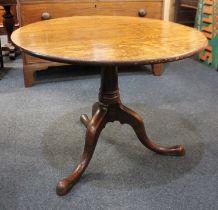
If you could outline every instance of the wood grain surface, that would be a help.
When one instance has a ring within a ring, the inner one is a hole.
[[[27,53],[34,56],[48,60],[66,63],[85,63],[99,65],[106,64],[110,65],[141,64],[148,64],[172,61],[182,59],[191,56],[207,46],[207,40],[203,33],[188,27],[170,22],[145,18],[114,16],[74,16],[43,21],[31,24],[20,28],[12,33],[12,40],[15,44],[23,49]]]

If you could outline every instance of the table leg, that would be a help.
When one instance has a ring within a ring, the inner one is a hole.
[[[185,154],[185,151],[183,146],[181,145],[177,145],[170,147],[164,147],[156,144],[149,139],[147,135],[145,130],[143,121],[142,119],[137,113],[121,104],[120,105],[118,109],[119,110],[118,121],[119,119],[120,123],[124,123],[128,124],[132,127],[141,143],[146,147],[151,150],[157,153],[165,155],[181,156]]]
[[[161,76],[164,70],[164,64],[160,63],[161,64],[152,64],[152,71],[155,76]]]
[[[94,152],[97,141],[101,131],[106,126],[107,122],[119,121],[121,124],[125,123],[131,125],[141,143],[149,149],[157,153],[165,155],[170,155],[181,156],[185,154],[184,146],[178,145],[170,147],[164,147],[156,144],[151,141],[148,137],[145,130],[143,120],[137,113],[130,109],[126,107],[121,103],[118,86],[118,80],[117,67],[110,66],[102,68],[101,79],[101,85],[99,93],[99,102],[95,103],[92,108],[92,117],[90,121],[87,115],[82,115],[80,119],[87,129],[86,134],[86,138],[84,150],[81,161],[71,175],[64,179],[59,182],[56,190],[58,195],[63,195],[67,194],[76,182],[83,174],[91,159]]]
[[[89,121],[90,121],[87,115],[86,114],[82,114],[80,117],[80,121],[83,123],[86,128],[87,128]],[[92,117],[94,115],[97,110],[99,106],[99,102],[97,102],[93,104],[92,109]]]
[[[64,179],[58,182],[58,184],[56,190],[57,194],[61,196],[67,194],[69,191],[80,177],[81,177],[89,163],[91,159],[94,152],[97,141],[101,131],[105,126],[106,124],[106,112],[103,108],[99,107],[99,108],[96,112],[93,117],[88,124],[86,133],[84,151],[81,159],[80,162],[75,169],[71,174],[71,175]]]

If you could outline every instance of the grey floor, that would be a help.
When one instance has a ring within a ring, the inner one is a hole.
[[[132,71],[122,71],[119,76],[121,96],[123,103],[139,112],[144,120],[148,135],[158,143],[163,145],[184,144],[187,154],[183,157],[169,157],[157,155],[143,147],[137,139],[132,129],[127,125],[121,125],[117,122],[108,124],[101,134],[94,156],[86,172],[79,182],[66,197],[58,197],[55,192],[56,183],[61,178],[69,174],[78,161],[82,152],[84,141],[85,129],[79,121],[79,116],[84,112],[91,112],[90,106],[96,101],[99,87],[99,74],[91,74],[88,69],[84,70],[82,75],[77,74],[73,75],[67,80],[61,80],[54,82],[48,82],[49,76],[30,88],[24,88],[21,59],[14,62],[5,61],[8,72],[0,82],[0,210],[24,210],[77,209],[92,210],[103,209],[123,210],[130,209],[163,210],[167,209],[184,210],[194,209],[203,210],[218,210],[218,204],[218,72],[208,68],[190,59],[168,64],[164,73],[161,77],[155,77],[146,69],[132,69]]]

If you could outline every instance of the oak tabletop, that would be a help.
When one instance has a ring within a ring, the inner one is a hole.
[[[134,17],[114,16],[73,16],[48,20],[35,23],[22,27],[13,32],[11,37],[14,44],[21,48],[25,52],[31,55],[48,60],[66,63],[78,63],[118,65],[133,64],[149,64],[173,61],[189,57],[206,47],[208,42],[204,34],[192,28],[174,23],[160,20]]]

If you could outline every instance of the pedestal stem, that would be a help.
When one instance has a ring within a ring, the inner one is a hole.
[[[100,102],[106,105],[107,104],[115,103],[120,102],[119,92],[118,83],[118,68],[115,66],[111,66],[109,67],[102,67],[101,74],[101,84],[99,92],[99,102]]]

